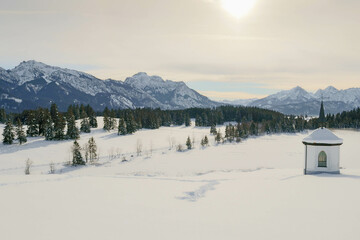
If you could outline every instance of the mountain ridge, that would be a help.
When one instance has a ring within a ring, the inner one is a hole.
[[[167,109],[181,109],[195,107],[210,107],[219,105],[217,103],[191,89],[183,82],[176,82],[169,80],[164,80],[158,76],[150,76],[144,72],[140,72],[128,78],[124,81],[119,81],[110,79],[102,80],[90,74],[83,72],[70,69],[53,66],[32,60],[22,62],[17,66],[10,70],[0,69],[0,107],[4,108],[11,111],[20,111],[25,109],[50,106],[51,102],[55,102],[59,105],[59,109],[65,110],[69,104],[90,104],[96,110],[101,111],[104,107],[115,108],[141,108],[145,107]],[[13,99],[21,99],[17,101]]]
[[[299,86],[298,86],[288,90],[284,90],[260,99],[248,102],[245,106],[252,106],[274,110],[285,114],[300,115],[318,115],[319,111],[320,102],[323,101],[326,113],[334,114],[360,107],[360,88],[352,88],[341,90],[339,90],[332,86],[328,86],[327,88],[318,90],[314,93],[309,92]]]

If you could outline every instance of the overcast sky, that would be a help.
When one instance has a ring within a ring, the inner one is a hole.
[[[331,85],[340,89],[352,87],[360,87],[360,0],[256,0],[255,6],[244,16],[237,18],[222,8],[220,0],[26,0],[0,0],[0,66],[6,69],[12,68],[24,60],[32,59],[53,65],[84,71],[103,79],[109,78],[122,80],[141,71],[175,81],[183,81],[196,90],[214,99],[230,99],[260,97],[282,90],[300,86],[311,91]]]

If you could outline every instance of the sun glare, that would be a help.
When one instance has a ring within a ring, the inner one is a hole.
[[[221,4],[224,9],[232,15],[237,18],[240,18],[248,13],[254,6],[256,2],[256,0],[221,0]]]

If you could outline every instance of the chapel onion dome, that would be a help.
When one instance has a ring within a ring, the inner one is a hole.
[[[342,145],[344,140],[338,137],[333,133],[329,130],[325,128],[320,128],[316,130],[312,133],[312,134],[302,140],[303,144],[308,145],[320,145],[331,146]]]

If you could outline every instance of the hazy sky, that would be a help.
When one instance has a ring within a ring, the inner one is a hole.
[[[175,81],[184,81],[191,87],[212,98],[234,99],[238,98],[259,97],[299,85],[310,91],[332,85],[340,89],[360,86],[360,0],[255,0],[255,5],[246,15],[239,18],[232,15],[222,7],[221,0],[47,0],[0,0],[0,66],[7,69],[12,68],[24,60],[32,59],[52,65],[85,71],[102,79],[110,78],[120,80],[141,71]]]

